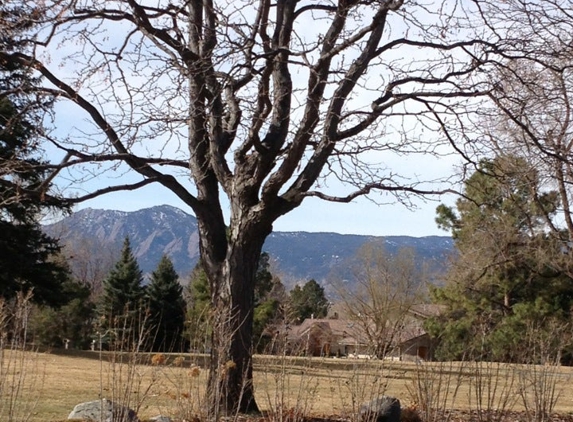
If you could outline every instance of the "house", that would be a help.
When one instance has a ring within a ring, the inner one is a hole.
[[[306,354],[314,356],[339,356],[372,357],[371,346],[364,329],[364,325],[351,320],[339,319],[312,319],[305,319],[301,325],[283,328],[290,353],[295,354]],[[418,359],[431,360],[434,343],[424,329],[423,324],[426,319],[440,312],[440,308],[433,305],[416,305],[410,309],[399,331],[393,337],[394,346],[386,358],[401,360],[414,360]]]
[[[352,321],[337,319],[312,319],[305,319],[301,325],[292,327],[287,334],[287,341],[293,351],[297,351],[314,356],[347,356],[353,353],[359,353],[366,349],[366,344],[363,332],[359,325]]]
[[[397,338],[397,347],[394,356],[401,360],[409,361],[422,360],[432,360],[436,342],[428,334],[424,328],[424,323],[429,317],[437,316],[443,311],[443,307],[439,305],[427,304],[413,305],[408,311],[403,327]]]

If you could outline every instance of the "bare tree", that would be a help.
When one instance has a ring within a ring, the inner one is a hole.
[[[545,194],[552,189],[557,193],[561,207],[556,214],[553,210],[545,215],[546,227],[556,239],[556,252],[543,258],[546,264],[570,274],[570,256],[564,253],[573,238],[572,192],[573,174],[573,37],[573,3],[569,0],[551,0],[544,3],[512,0],[505,2],[492,2],[484,5],[485,12],[508,24],[507,38],[514,40],[519,54],[514,53],[512,61],[500,61],[493,69],[490,80],[491,88],[489,95],[492,100],[491,107],[484,108],[478,122],[477,132],[482,133],[487,145],[495,155],[512,154],[524,158],[538,172],[540,183],[531,185],[531,194],[540,206]]]
[[[104,243],[94,239],[82,238],[84,239],[70,240],[64,248],[64,254],[67,258],[73,274],[79,282],[89,287],[94,297],[98,297],[102,292],[102,282],[112,269],[119,253],[118,248],[111,248],[104,246]]]
[[[341,307],[346,316],[357,324],[368,346],[369,353],[379,358],[383,358],[394,351],[400,336],[408,322],[408,315],[413,306],[422,303],[426,285],[422,269],[417,266],[415,254],[412,249],[401,249],[393,256],[386,251],[383,244],[369,243],[360,249],[352,268],[352,276],[351,281],[337,283],[337,293],[341,303]]]
[[[11,60],[36,70],[47,81],[39,91],[77,105],[88,121],[64,134],[47,136],[52,159],[50,180],[77,188],[70,200],[81,202],[112,192],[134,190],[153,183],[163,185],[194,211],[199,225],[201,261],[209,280],[215,318],[208,389],[211,408],[212,412],[257,411],[252,380],[253,282],[263,242],[271,232],[274,222],[310,197],[342,203],[381,190],[383,202],[396,201],[409,205],[410,195],[446,192],[442,186],[424,183],[417,169],[402,168],[402,175],[389,165],[389,158],[416,153],[436,156],[454,149],[463,153],[467,145],[450,131],[463,125],[468,115],[478,109],[487,84],[479,70],[504,57],[503,36],[486,22],[478,1],[435,1],[428,4],[399,0],[276,0],[190,0],[147,2],[132,0],[49,0],[41,3],[17,0],[30,10],[25,16],[36,21],[35,30],[25,33],[29,51],[0,51],[0,60]],[[325,190],[324,178],[344,187],[342,194]],[[89,184],[91,178],[113,175],[108,186]]]
[[[544,179],[542,187],[555,189],[559,193],[568,240],[573,238],[573,221],[571,213],[571,190],[570,186],[573,181],[573,163],[572,159],[573,135],[571,102],[572,88],[571,80],[573,68],[560,71],[525,62],[519,62],[500,71],[500,86],[491,92],[497,106],[491,110],[495,117],[489,121],[495,123],[487,128],[487,134],[494,150],[500,153],[510,151],[525,158],[539,170]],[[556,232],[558,229],[551,220],[547,220]]]

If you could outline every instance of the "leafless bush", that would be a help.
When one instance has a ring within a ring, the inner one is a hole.
[[[208,305],[196,312],[189,312],[186,323],[186,332],[188,336],[190,351],[189,355],[178,355],[163,364],[160,368],[162,379],[162,385],[158,394],[171,400],[174,404],[172,410],[174,417],[180,420],[207,420],[208,406],[206,400],[206,389],[209,363],[208,353],[212,350],[211,337],[214,321],[214,313]]]
[[[431,362],[417,361],[415,370],[412,379],[406,386],[411,400],[415,405],[421,417],[424,422],[447,422],[450,418],[450,414],[448,410],[453,409],[463,380],[463,371],[465,367],[465,362],[439,362],[435,363]]]
[[[519,395],[525,408],[528,422],[545,422],[550,420],[550,416],[558,399],[562,392],[557,386],[557,381],[560,376],[558,366],[554,364],[546,364],[542,365],[523,365],[519,372]]]
[[[354,360],[350,360],[352,367],[342,379],[336,379],[340,396],[337,401],[339,401],[343,410],[342,416],[350,421],[355,422],[360,420],[360,409],[361,405],[384,395],[388,388],[389,380],[388,376],[390,372],[387,367],[387,362],[382,360],[376,361]]]
[[[278,336],[269,344],[268,349],[273,351],[275,355],[262,358],[260,371],[264,381],[261,383],[265,386],[264,401],[274,422],[295,422],[300,421],[311,413],[318,385],[318,379],[312,375],[319,363],[308,356],[303,356],[308,347],[303,344],[299,344],[293,350],[283,336]]]
[[[30,420],[39,399],[39,391],[42,385],[44,373],[38,360],[39,356],[28,349],[28,324],[31,308],[32,293],[24,294],[20,293],[12,303],[0,298],[0,420],[7,422],[24,422]]]
[[[571,340],[571,326],[567,324],[554,321],[549,323],[546,327],[542,328],[536,325],[530,324],[523,339],[523,348],[521,358],[521,363],[518,368],[518,391],[529,422],[545,422],[549,420],[556,403],[563,391],[558,385],[561,375],[560,366],[561,352],[566,344]]]
[[[160,398],[160,403],[165,403],[170,401],[174,405],[168,407],[167,412],[172,415],[178,420],[199,420],[205,409],[204,397],[207,371],[204,369],[205,356],[199,355],[190,355],[188,356],[178,355],[170,359],[167,359],[160,364],[156,364],[156,368],[161,377],[161,384],[157,386],[156,393]],[[161,409],[161,413],[164,413],[164,409]]]
[[[514,365],[493,362],[474,362],[469,366],[470,370],[468,397],[468,402],[471,410],[475,410],[477,420],[481,422],[501,422],[507,419],[514,407],[518,398],[516,394],[517,374]]]
[[[157,374],[153,367],[143,366],[141,360],[145,345],[149,344],[154,334],[150,330],[146,311],[143,309],[138,311],[127,312],[123,315],[115,317],[110,316],[105,331],[102,327],[97,333],[100,353],[100,398],[108,398],[112,401],[133,410],[137,413],[148,396],[152,387],[157,381]],[[117,414],[113,422],[123,422],[127,415]],[[109,349],[109,353],[103,353],[104,342]],[[150,378],[146,377],[148,371],[152,371]]]

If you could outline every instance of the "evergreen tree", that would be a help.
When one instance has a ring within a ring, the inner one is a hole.
[[[191,350],[201,352],[205,352],[210,345],[211,325],[210,289],[207,277],[200,263],[198,263],[193,270],[191,276],[191,281],[188,288],[189,296],[189,303],[187,317],[187,335],[191,344]]]
[[[68,339],[71,343],[71,348],[86,349],[90,346],[93,327],[92,326],[95,309],[94,305],[90,298],[91,292],[87,286],[69,277],[63,286],[65,296],[72,299],[58,308],[43,305],[35,308],[30,321],[30,330],[36,344],[54,347],[63,347]]]
[[[314,279],[311,279],[301,287],[297,285],[290,293],[289,303],[291,312],[291,318],[295,321],[300,323],[301,322],[308,318],[323,318],[327,316],[329,307],[329,303],[324,292],[324,288],[317,283]]]
[[[523,340],[527,332],[546,333],[555,329],[555,322],[569,322],[573,301],[573,282],[560,267],[552,264],[552,259],[560,259],[564,247],[546,235],[545,224],[558,207],[555,192],[541,192],[538,173],[523,159],[510,156],[503,156],[480,163],[478,170],[465,183],[465,197],[457,201],[456,210],[442,205],[438,207],[437,221],[440,227],[451,230],[458,253],[446,277],[446,286],[432,290],[434,302],[445,305],[445,312],[439,317],[428,320],[427,329],[441,341],[440,350],[443,358],[458,358],[471,353],[473,358],[484,358],[500,360],[521,360],[524,356],[516,356],[523,348]],[[530,356],[534,355],[532,346],[527,350]]]
[[[179,282],[179,277],[174,268],[171,260],[165,254],[161,259],[156,269],[151,276],[151,283],[147,286],[146,293],[149,307],[151,332],[153,339],[153,351],[181,351],[183,346],[182,337],[184,330],[186,305],[182,294],[183,289]]]
[[[253,319],[253,337],[255,348],[260,352],[264,351],[268,338],[265,334],[265,330],[272,324],[284,320],[284,312],[283,305],[286,296],[284,287],[280,279],[272,274],[270,270],[270,257],[267,252],[263,252],[260,257],[258,269],[255,279],[255,303]]]
[[[132,316],[143,311],[142,309],[144,296],[144,290],[142,286],[142,273],[132,251],[128,237],[124,241],[120,256],[114,267],[106,278],[103,283],[103,292],[101,300],[100,315],[107,319],[125,316]]]
[[[31,70],[8,59],[2,59],[0,63],[0,233],[0,296],[7,298],[14,297],[18,291],[33,291],[33,301],[58,306],[66,301],[62,287],[67,277],[65,268],[52,259],[60,250],[57,241],[42,233],[38,220],[40,213],[45,210],[66,209],[65,203],[55,195],[51,187],[39,143],[42,136],[44,115],[51,110],[52,98],[28,95],[31,88],[41,82],[31,76]],[[23,10],[0,4],[0,43],[10,51],[24,51],[26,47],[22,40],[32,21],[22,19]]]
[[[273,288],[273,284],[274,282],[272,273],[270,271],[270,257],[267,252],[263,252],[260,257],[257,272],[255,278],[255,306],[259,304],[264,301]]]

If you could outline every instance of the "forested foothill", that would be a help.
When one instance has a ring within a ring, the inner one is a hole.
[[[572,362],[573,230],[570,193],[573,180],[571,108],[573,49],[573,3],[569,0],[434,0],[424,3],[406,0],[279,0],[202,1],[72,0],[37,1],[7,0],[0,4],[0,293],[3,311],[25,297],[33,302],[29,337],[52,345],[149,351],[200,349],[209,354],[205,407],[210,418],[260,411],[255,395],[253,353],[267,349],[279,337],[288,339],[292,323],[317,319],[304,334],[317,340],[312,353],[333,354],[322,333],[337,331],[327,318],[335,306],[316,280],[303,281],[287,294],[262,248],[276,221],[310,198],[343,204],[360,197],[412,208],[417,198],[439,200],[445,194],[457,195],[455,206],[438,206],[437,224],[451,233],[457,248],[440,288],[431,286],[426,296],[411,286],[425,277],[413,271],[408,250],[389,258],[383,251],[362,250],[363,268],[354,272],[359,288],[340,287],[341,311],[332,313],[333,319],[362,317],[363,327],[345,347],[365,346],[369,357],[390,357],[406,326],[403,318],[424,315],[424,330],[436,342],[418,346],[417,358],[431,353],[436,359],[543,364]],[[168,257],[157,256],[157,269],[147,278],[140,270],[129,240],[96,278],[72,274],[63,246],[40,230],[42,218],[72,212],[73,206],[107,194],[134,190],[158,184],[196,215],[201,259],[185,291]],[[457,161],[456,171],[437,174],[412,167],[412,162],[438,163],[453,155]],[[418,305],[430,300],[439,312],[426,313]]]

